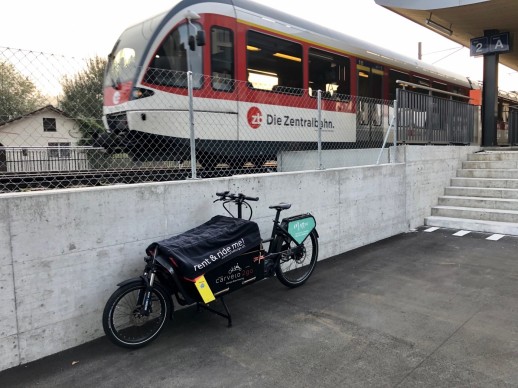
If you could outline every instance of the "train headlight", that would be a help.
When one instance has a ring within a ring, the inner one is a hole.
[[[154,93],[152,90],[141,88],[134,88],[132,91],[132,99],[138,99],[148,97],[154,95]]]

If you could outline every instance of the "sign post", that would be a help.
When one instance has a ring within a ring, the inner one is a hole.
[[[482,146],[497,146],[497,135],[496,127],[498,111],[497,107],[498,89],[498,63],[500,54],[509,52],[511,50],[510,43],[510,32],[500,32],[497,30],[484,30],[484,36],[470,39],[470,56],[484,56],[484,81],[482,105]]]

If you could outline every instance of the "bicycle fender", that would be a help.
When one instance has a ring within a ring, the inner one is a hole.
[[[145,285],[147,286],[149,285],[149,281],[148,280],[145,276],[141,275],[141,276],[131,278],[117,284],[118,287],[124,286],[130,283],[136,282],[140,282]]]

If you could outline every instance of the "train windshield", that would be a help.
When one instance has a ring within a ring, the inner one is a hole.
[[[143,34],[141,24],[126,30],[119,39],[114,47],[109,57],[105,75],[104,86],[107,87],[111,86],[116,87],[122,83],[129,81],[133,81],[137,71],[137,67],[143,54],[147,40]]]

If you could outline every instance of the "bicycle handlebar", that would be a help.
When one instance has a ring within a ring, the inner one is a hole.
[[[226,192],[217,192],[216,195],[220,197],[221,197],[220,200],[224,200],[228,199],[235,202],[252,201],[258,201],[260,197],[251,197],[247,196],[242,193],[235,194],[228,191],[224,191]]]

